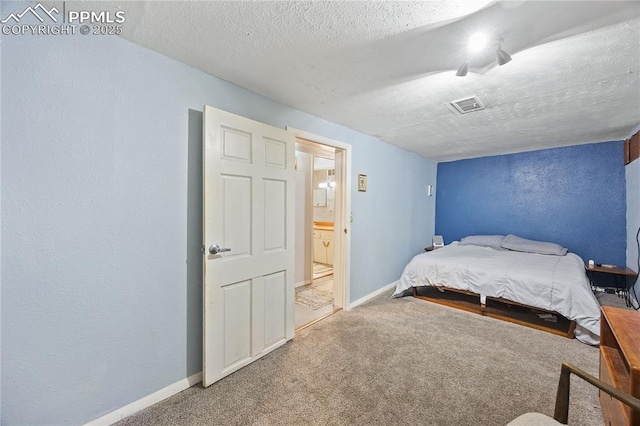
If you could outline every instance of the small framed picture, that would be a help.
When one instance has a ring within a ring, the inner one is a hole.
[[[358,191],[362,192],[366,192],[367,190],[367,175],[363,174],[358,174]]]

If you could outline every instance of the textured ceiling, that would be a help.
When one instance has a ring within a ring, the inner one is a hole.
[[[351,128],[435,160],[442,161],[625,138],[640,122],[640,1],[523,1],[497,2],[475,1],[377,2],[172,2],[150,1],[117,3],[127,14],[124,38],[282,103]],[[454,76],[457,68],[467,58],[466,45],[470,33],[480,30],[505,38],[502,47],[514,60],[498,68],[493,54],[471,58],[469,74],[463,78]],[[478,94],[488,104],[486,110],[464,115],[452,114],[445,103]]]

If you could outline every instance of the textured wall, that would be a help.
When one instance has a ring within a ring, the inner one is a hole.
[[[0,181],[0,424],[2,424],[2,351],[1,349],[2,335],[2,260],[2,225],[2,190],[1,179]],[[2,37],[0,37],[0,94],[2,91],[2,41]],[[0,178],[2,175],[2,158],[1,154],[2,150],[2,132],[0,131]],[[0,130],[2,125],[2,102],[0,102]],[[1,6],[0,11],[2,11]]]
[[[636,234],[640,225],[640,160],[636,160],[625,167],[627,190],[626,194],[627,198],[627,241],[626,266],[638,272],[638,244],[636,240]],[[640,284],[636,284],[635,289],[638,295],[640,293]]]
[[[638,244],[636,240],[636,234],[640,226],[640,160],[636,160],[625,166],[627,207],[626,213],[627,227],[627,241],[626,266],[638,272]],[[640,282],[635,287],[637,294],[640,295]],[[639,125],[629,136],[633,135],[640,130]]]
[[[584,260],[591,259],[604,263],[625,264],[626,236],[626,218],[625,175],[623,161],[623,142],[608,142],[498,156],[486,157],[438,164],[438,182],[436,216],[436,233],[443,234],[447,243],[470,234],[515,234],[525,238],[556,242],[581,256]]]
[[[627,190],[626,194],[627,198],[627,248],[626,265],[634,270],[638,271],[638,252],[636,238],[636,234],[640,225],[640,161],[636,160],[625,167]]]
[[[436,163],[348,129],[287,107],[113,36],[14,36],[2,38],[2,304],[2,424],[81,424],[110,412],[201,370],[201,193],[202,105],[207,104],[279,127],[291,126],[353,145],[353,173],[369,174],[369,192],[358,193],[352,176],[353,204],[351,283],[351,300],[356,300],[397,279],[406,263],[430,240],[434,224],[434,199],[424,196],[424,187],[435,181]]]

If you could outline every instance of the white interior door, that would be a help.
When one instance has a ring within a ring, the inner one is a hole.
[[[207,106],[204,107],[203,184],[204,281],[203,286],[203,385],[207,386],[257,359],[294,337],[294,202],[295,186],[294,155],[295,145],[293,135],[287,131]],[[215,244],[222,249],[216,253]]]

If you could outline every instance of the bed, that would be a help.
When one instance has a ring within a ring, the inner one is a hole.
[[[415,256],[404,269],[393,295],[397,297],[404,295],[406,290],[423,286],[431,286],[478,294],[482,300],[485,297],[495,298],[551,312],[555,312],[575,322],[573,333],[578,340],[591,345],[599,345],[600,323],[600,306],[592,291],[585,273],[584,264],[581,258],[575,254],[553,255],[522,252],[509,250],[499,247],[494,248],[475,245],[464,245],[458,242],[454,242],[442,248]]]

